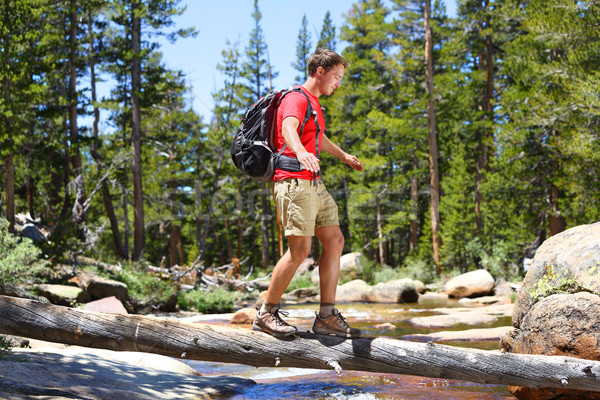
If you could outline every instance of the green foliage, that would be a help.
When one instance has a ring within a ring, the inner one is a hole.
[[[219,289],[206,291],[197,290],[193,290],[179,293],[178,302],[180,309],[185,310],[196,310],[202,313],[226,313],[234,311],[234,302],[239,299],[240,295],[238,292],[229,291],[223,288],[217,288]]]
[[[3,336],[0,336],[0,352],[7,351],[11,351],[13,347],[12,341]]]
[[[0,281],[8,284],[29,283],[40,280],[39,275],[49,271],[49,262],[40,258],[42,254],[41,250],[33,244],[30,239],[23,237],[18,237],[8,232],[8,222],[4,219],[0,217]]]
[[[169,282],[162,280],[157,276],[140,269],[139,265],[132,263],[123,263],[122,269],[115,274],[114,279],[122,282],[126,284],[128,288],[128,294],[144,302],[153,302],[151,301],[165,302],[175,293],[175,289]]]
[[[405,263],[400,272],[400,278],[409,278],[414,280],[418,280],[426,284],[431,283],[436,279],[435,268],[434,263],[429,263],[417,257],[410,256],[405,259]]]

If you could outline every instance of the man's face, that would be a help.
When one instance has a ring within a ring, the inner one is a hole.
[[[322,94],[331,95],[335,89],[341,86],[341,82],[344,75],[345,69],[343,64],[338,64],[329,71],[323,74],[321,90]]]

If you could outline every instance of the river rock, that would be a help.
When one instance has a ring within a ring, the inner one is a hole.
[[[235,313],[231,318],[230,323],[235,324],[252,324],[257,311],[256,308],[242,308]]]
[[[100,277],[92,277],[89,281],[87,287],[87,291],[92,297],[96,299],[100,299],[113,296],[120,300],[122,302],[126,302],[128,294],[128,289],[125,283],[113,280]]]
[[[557,356],[568,356],[600,361],[600,297],[585,291],[573,294],[557,294],[544,298],[533,305],[520,323],[520,329],[515,329],[508,333],[502,338],[500,346],[504,351],[522,354],[539,354]],[[548,400],[562,398],[593,399],[600,399],[600,393],[586,393],[578,391],[549,388],[538,389],[510,386],[510,390],[519,399],[525,399]]]
[[[111,313],[116,314],[127,315],[128,313],[122,303],[115,296],[111,296],[98,300],[93,301],[85,304],[83,308],[84,310],[88,311],[106,313]]]
[[[358,279],[346,283],[338,287],[336,293],[336,302],[361,302],[366,301],[367,295],[371,287],[365,281]]]
[[[409,303],[418,301],[419,296],[416,290],[414,282],[411,279],[405,278],[403,279],[395,280],[384,283],[379,283],[368,290],[366,297],[366,302],[383,303]]]
[[[538,249],[525,278],[517,294],[512,319],[515,330],[501,339],[501,348],[509,352],[529,354],[556,355],[570,356],[600,361],[600,268],[600,222],[575,227],[549,238]],[[518,399],[552,399],[559,398],[600,399],[600,393],[586,393],[556,389],[534,389],[518,387],[510,387],[511,391]]]
[[[39,295],[45,297],[53,304],[67,306],[71,306],[75,303],[86,303],[92,300],[89,294],[80,288],[72,286],[49,284],[41,284],[36,286],[36,289]]]
[[[521,321],[536,301],[557,293],[575,293],[583,290],[600,296],[600,221],[594,224],[577,226],[547,239],[537,250],[530,267],[516,297],[513,318],[513,326],[519,328]]]
[[[488,271],[481,269],[473,271],[454,277],[447,282],[444,287],[444,291],[451,297],[457,298],[468,297],[475,297],[488,295],[493,291],[495,283],[494,279]]]

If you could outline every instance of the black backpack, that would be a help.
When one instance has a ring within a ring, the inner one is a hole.
[[[302,135],[306,123],[312,115],[317,129],[316,153],[319,147],[318,142],[320,130],[317,120],[317,113],[313,111],[310,100],[300,87],[293,87],[285,90],[272,92],[261,98],[245,112],[240,126],[234,138],[230,149],[233,162],[244,174],[257,181],[264,182],[271,181],[276,168],[297,172],[302,171],[304,168],[295,157],[286,156],[282,154],[287,145],[282,146],[280,151],[276,152],[274,141],[276,133],[276,119],[277,109],[284,96],[293,91],[302,93],[307,99],[307,107],[305,115],[297,134]]]

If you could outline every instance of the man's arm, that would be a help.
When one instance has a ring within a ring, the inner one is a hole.
[[[345,152],[331,141],[324,133],[322,139],[321,150],[330,154],[334,156],[344,163],[348,165],[354,169],[361,171],[363,168],[358,158]]]
[[[287,145],[295,154],[299,162],[307,169],[312,172],[318,172],[320,169],[319,161],[315,154],[308,152],[302,143],[297,132],[300,122],[298,118],[291,116],[284,118],[282,125],[282,135]]]

